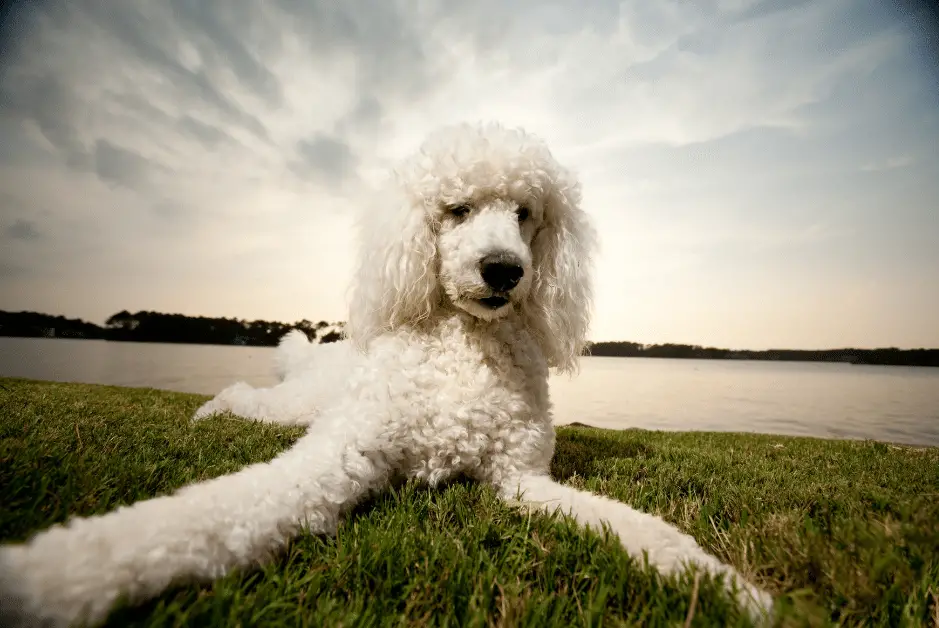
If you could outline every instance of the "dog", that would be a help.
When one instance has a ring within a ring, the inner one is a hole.
[[[417,153],[396,169],[386,190],[361,214],[361,243],[345,342],[312,346],[298,330],[285,337],[275,353],[281,383],[262,390],[238,382],[197,410],[195,421],[223,411],[270,424],[308,425],[306,435],[273,460],[95,517],[74,519],[38,534],[26,543],[0,549],[0,588],[7,615],[41,620],[50,625],[94,624],[104,620],[119,598],[138,604],[181,582],[208,582],[236,568],[251,568],[277,554],[296,534],[334,534],[340,519],[364,498],[394,482],[412,479],[436,485],[460,475],[492,486],[508,503],[526,503],[547,511],[560,511],[597,530],[606,523],[628,553],[668,575],[690,567],[720,576],[752,617],[767,617],[773,599],[666,521],[617,501],[559,484],[548,474],[555,444],[548,384],[549,369],[573,373],[583,350],[591,312],[591,256],[597,237],[581,205],[580,187],[575,175],[556,161],[545,143],[529,133],[490,122],[449,126],[430,135]]]

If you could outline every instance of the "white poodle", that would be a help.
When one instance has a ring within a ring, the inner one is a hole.
[[[557,483],[548,475],[555,442],[548,388],[549,367],[573,372],[585,342],[591,296],[590,255],[595,236],[580,206],[580,191],[574,176],[555,161],[545,144],[524,132],[495,125],[462,125],[438,131],[396,173],[393,184],[363,215],[363,240],[348,325],[349,342],[311,346],[299,331],[286,337],[276,352],[282,383],[267,390],[236,383],[198,410],[197,419],[223,410],[256,420],[284,424],[310,424],[307,433],[274,460],[96,517],[78,518],[35,535],[28,543],[0,549],[2,601],[6,617],[40,618],[53,625],[101,622],[120,597],[140,603],[178,582],[209,581],[235,568],[248,568],[267,560],[300,532],[332,534],[340,518],[364,497],[396,480],[418,478],[432,485],[461,474],[492,485],[510,504],[520,499],[550,511],[558,509],[594,529],[608,524],[629,554],[671,575],[688,565],[721,575],[755,618],[770,610],[773,601],[671,524],[624,504]]]

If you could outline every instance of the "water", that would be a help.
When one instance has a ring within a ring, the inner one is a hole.
[[[907,444],[939,446],[939,369],[814,363],[606,358],[583,358],[581,372],[574,380],[560,375],[551,381],[557,424],[579,422],[600,427],[754,432],[834,438],[866,438]],[[227,346],[126,343],[89,340],[0,338],[0,376],[157,388],[211,395],[239,379],[261,387],[276,383],[271,368],[272,348]]]

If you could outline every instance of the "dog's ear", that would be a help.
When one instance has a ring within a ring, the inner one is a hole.
[[[549,365],[563,372],[575,372],[579,357],[585,345],[592,307],[592,254],[597,238],[587,216],[580,208],[580,188],[575,178],[567,173],[561,173],[545,202],[545,220],[532,245],[535,274],[531,292],[523,311],[529,328],[540,344]]]
[[[359,222],[360,241],[358,266],[351,298],[347,334],[351,342],[363,352],[372,338],[397,328],[406,323],[419,321],[431,314],[439,299],[436,271],[436,243],[429,216],[419,199],[409,198],[396,186],[390,186],[389,190],[382,194],[379,206],[372,206],[362,213]]]

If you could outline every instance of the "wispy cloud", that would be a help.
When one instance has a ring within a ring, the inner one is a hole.
[[[20,240],[35,240],[39,238],[40,234],[33,223],[26,220],[18,219],[5,229],[5,235],[9,238]]]
[[[879,162],[868,162],[859,169],[864,172],[874,172],[907,167],[914,163],[914,159],[908,155],[891,157]]]

